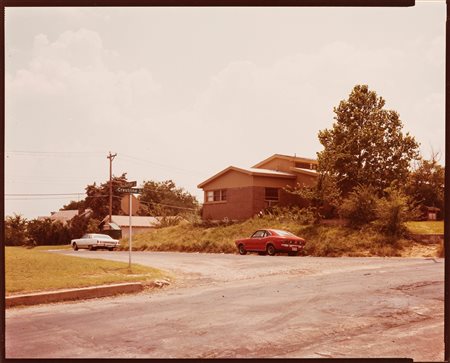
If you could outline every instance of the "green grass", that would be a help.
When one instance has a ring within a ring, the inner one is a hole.
[[[5,247],[5,256],[6,294],[22,293],[70,288],[85,287],[112,283],[146,281],[170,277],[167,273],[156,269],[135,264],[131,266],[131,270],[127,269],[129,264],[97,259],[87,259],[48,253],[38,249],[29,249],[21,247]]]
[[[71,249],[71,246],[68,244],[64,245],[52,245],[42,246],[38,246],[31,248],[34,250],[41,250],[39,251],[46,250],[62,250]]]
[[[238,253],[234,241],[238,239],[250,236],[255,230],[265,228],[283,229],[291,232],[307,240],[305,251],[307,255],[316,256],[400,256],[402,248],[410,243],[405,240],[393,240],[369,229],[359,231],[346,227],[341,227],[321,225],[302,225],[292,220],[267,216],[263,218],[254,218],[241,223],[225,226],[205,228],[185,222],[177,226],[162,228],[146,233],[133,236],[133,250],[196,252],[227,253]],[[121,249],[128,250],[128,240],[124,238],[121,242]]]
[[[443,234],[444,232],[444,222],[442,221],[412,221],[406,223],[408,229],[411,233],[418,234]]]

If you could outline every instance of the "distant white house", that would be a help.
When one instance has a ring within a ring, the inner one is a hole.
[[[144,233],[152,230],[159,227],[160,223],[161,217],[142,216],[132,216],[131,218],[132,233],[135,234]],[[112,215],[112,220],[109,224],[109,216],[105,217],[100,224],[101,228],[104,230],[121,230],[121,234],[122,238],[128,237],[129,233],[129,216],[116,215]]]

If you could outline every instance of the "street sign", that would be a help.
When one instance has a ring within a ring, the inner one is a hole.
[[[124,186],[124,187],[131,188],[136,187],[137,185],[137,181],[131,181],[127,182]]]
[[[117,188],[118,192],[123,193],[138,194],[142,193],[143,189],[144,188]]]

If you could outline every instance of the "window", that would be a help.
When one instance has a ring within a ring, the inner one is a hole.
[[[207,191],[206,194],[206,202],[213,202],[226,201],[226,190],[224,189],[220,189],[222,190]]]
[[[266,232],[263,230],[259,230],[257,231],[253,234],[251,238],[262,238],[266,236]]]
[[[272,201],[278,201],[279,199],[279,189],[277,188],[265,188],[265,200]]]

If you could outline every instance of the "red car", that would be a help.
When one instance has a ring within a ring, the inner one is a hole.
[[[244,255],[248,252],[252,251],[262,254],[266,253],[272,256],[279,252],[287,253],[290,255],[297,255],[302,252],[306,242],[303,238],[298,237],[291,233],[286,231],[273,229],[265,229],[263,230],[258,230],[252,234],[251,238],[240,239],[235,242],[237,248],[240,254]]]

